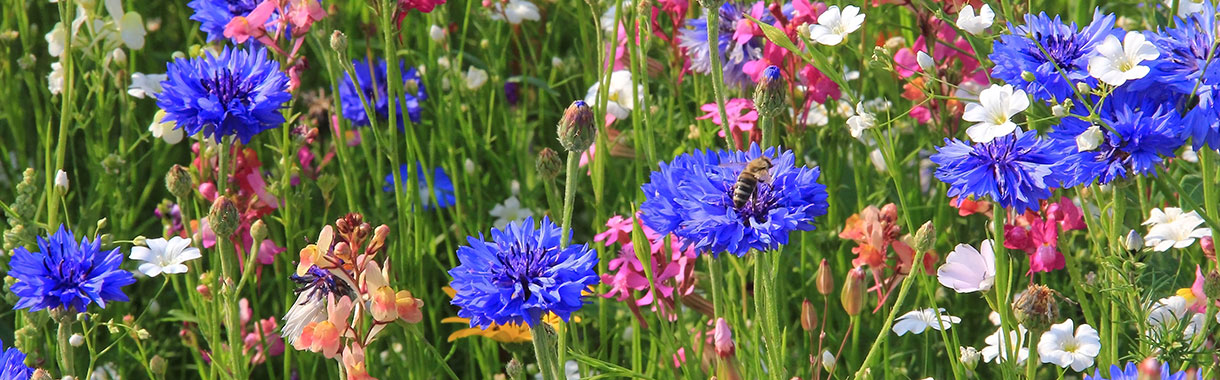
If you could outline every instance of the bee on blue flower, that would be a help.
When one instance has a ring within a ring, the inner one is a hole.
[[[1060,162],[1064,156],[1063,147],[1052,140],[1039,138],[1035,132],[1024,132],[1019,128],[1012,134],[998,137],[991,141],[972,145],[957,139],[945,139],[946,145],[937,148],[938,152],[929,159],[938,166],[935,173],[937,179],[949,185],[948,197],[988,197],[1005,208],[1013,208],[1019,212],[1039,209],[1039,202],[1050,197],[1052,190],[1068,179]]]
[[[227,136],[236,135],[244,144],[261,131],[281,126],[286,121],[281,112],[291,98],[288,88],[288,77],[281,71],[278,62],[268,59],[266,50],[262,48],[240,49],[226,46],[218,56],[208,52],[206,57],[185,59],[181,57],[167,64],[168,79],[162,83],[163,91],[157,98],[157,104],[166,114],[161,122],[174,122],[189,135],[201,133],[218,141]]]
[[[1113,14],[1103,15],[1099,10],[1094,13],[1094,21],[1081,30],[1074,22],[1070,25],[1064,24],[1058,15],[1053,20],[1044,12],[1037,15],[1025,14],[1025,25],[1019,26],[1009,24],[1010,33],[1003,35],[994,43],[993,51],[988,57],[996,64],[991,75],[1032,95],[1037,99],[1048,101],[1055,100],[1060,101],[1073,97],[1076,83],[1087,83],[1091,86],[1096,84],[1096,80],[1090,77],[1088,70],[1089,59],[1096,55],[1096,49],[1111,33],[1121,38],[1121,29],[1115,28],[1115,18]]]
[[[425,209],[432,209],[433,205],[433,192],[436,199],[436,206],[442,208],[446,208],[455,204],[456,200],[454,193],[455,189],[451,180],[442,167],[435,167],[432,173],[432,178],[436,185],[429,188],[421,163],[417,162],[416,167],[416,175],[419,185],[419,194],[423,197],[422,202],[424,205]],[[393,186],[394,180],[393,173],[388,173],[384,178],[383,192],[391,192],[394,190]],[[405,164],[401,164],[398,169],[400,178],[407,178],[409,167]],[[405,182],[402,189],[406,190]]]
[[[488,327],[493,323],[500,325],[524,323],[536,327],[547,313],[554,313],[565,321],[585,304],[583,293],[601,280],[595,270],[599,261],[595,251],[584,244],[560,247],[561,229],[544,216],[539,225],[531,218],[512,222],[503,230],[492,228],[492,241],[487,241],[481,233],[479,237],[467,237],[468,245],[461,247],[455,252],[461,264],[448,272],[454,278],[450,284],[456,293],[451,303],[460,307],[457,316],[470,319],[470,326]]]
[[[1062,186],[1071,187],[1095,183],[1106,184],[1121,178],[1127,178],[1131,174],[1142,175],[1155,174],[1157,168],[1165,157],[1173,157],[1175,151],[1183,145],[1182,130],[1182,119],[1172,105],[1148,91],[1132,91],[1120,89],[1105,99],[1095,111],[1108,129],[1085,120],[1089,118],[1087,109],[1079,109],[1063,119],[1048,135],[1059,142],[1066,153],[1063,163],[1069,175]],[[1076,138],[1095,126],[1100,132],[1100,139],[1093,149],[1081,150]]]
[[[1174,105],[1179,109],[1185,110],[1184,122],[1187,128],[1182,131],[1184,138],[1192,138],[1193,148],[1197,150],[1206,145],[1214,149],[1220,148],[1220,109],[1217,105],[1217,90],[1220,85],[1220,65],[1207,63],[1216,54],[1217,42],[1216,8],[1210,1],[1203,1],[1201,12],[1195,13],[1185,19],[1176,18],[1175,26],[1156,33],[1145,32],[1147,39],[1159,48],[1159,57],[1150,63],[1150,72],[1143,80],[1136,83],[1135,89],[1154,87],[1168,89],[1177,95]]]
[[[22,353],[19,349],[11,347],[4,350],[4,343],[0,339],[0,370],[0,379],[30,379],[34,370],[24,364],[26,358],[26,354]]]
[[[699,151],[679,156],[669,163],[661,163],[659,170],[651,172],[650,182],[642,186],[646,199],[641,205],[642,221],[661,235],[673,233],[683,240],[684,248],[694,246],[697,251],[710,253],[717,257],[723,251],[742,257],[752,249],[765,250],[775,249],[788,243],[792,231],[807,231],[815,229],[815,218],[826,214],[828,208],[826,186],[817,182],[821,169],[796,166],[793,151],[774,148],[763,150],[753,143],[748,151]],[[734,200],[739,180],[746,164],[761,157],[767,157],[771,163],[766,176],[755,185],[751,196],[738,206]]]
[[[351,121],[354,126],[368,126],[371,122],[365,108],[365,101],[380,120],[388,118],[390,113],[388,97],[387,64],[383,58],[374,62],[358,59],[353,61],[355,81],[351,75],[345,75],[344,81],[340,85],[340,98],[344,117]],[[404,128],[403,107],[412,123],[421,122],[423,108],[421,102],[427,99],[427,91],[416,67],[405,68],[404,62],[398,61],[404,92],[398,102],[399,107],[394,111],[398,118],[397,125],[400,130]]]
[[[23,247],[15,248],[8,275],[17,280],[10,290],[20,298],[13,309],[28,309],[32,311],[47,309],[62,309],[66,311],[85,312],[88,305],[95,303],[104,309],[107,302],[125,302],[129,300],[120,288],[137,282],[132,274],[120,268],[123,258],[118,248],[107,251],[100,250],[101,238],[90,241],[84,237],[77,243],[72,233],[61,224],[57,232],[45,239],[41,236],[37,237],[38,252],[33,252]]]

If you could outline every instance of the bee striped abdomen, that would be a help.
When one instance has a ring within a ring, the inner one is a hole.
[[[757,179],[752,175],[743,173],[743,174],[738,180],[735,187],[733,198],[734,205],[736,208],[740,208],[747,203],[750,197],[752,196],[757,185]]]

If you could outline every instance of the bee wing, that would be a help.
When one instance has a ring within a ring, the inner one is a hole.
[[[734,169],[739,171],[744,170],[748,163],[749,162],[727,162],[716,165],[720,167]]]

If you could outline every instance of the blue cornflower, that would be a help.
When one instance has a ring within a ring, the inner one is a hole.
[[[206,57],[188,59],[180,58],[168,64],[167,71],[168,79],[162,83],[163,93],[157,97],[157,104],[166,114],[164,122],[174,122],[190,135],[201,133],[219,140],[225,136],[236,135],[246,144],[258,132],[278,127],[286,121],[280,111],[291,98],[288,88],[288,77],[282,72],[277,61],[268,59],[266,50],[261,48],[243,49],[232,49],[226,46],[218,57],[208,53]]]
[[[389,110],[386,60],[378,59],[374,65],[363,59],[353,60],[355,76],[365,100],[381,119],[388,118]],[[402,129],[405,122],[402,118],[402,106],[406,108],[409,118],[413,123],[421,122],[422,110],[421,102],[427,99],[427,93],[417,69],[413,67],[404,69],[403,61],[399,61],[399,72],[402,78],[404,93],[399,102],[400,106],[396,111],[398,129]],[[347,75],[340,86],[340,95],[343,115],[356,126],[370,125],[370,121],[351,75]],[[412,93],[412,86],[417,89]]]
[[[1049,136],[1059,142],[1066,153],[1063,163],[1068,175],[1063,187],[1072,187],[1095,183],[1107,184],[1119,178],[1127,178],[1129,173],[1140,175],[1154,174],[1163,157],[1173,157],[1175,151],[1185,142],[1181,137],[1181,118],[1173,107],[1144,91],[1139,92],[1119,90],[1104,100],[1096,111],[1102,122],[1114,130],[1099,126],[1102,133],[1101,144],[1095,149],[1080,152],[1077,148],[1076,138],[1094,125],[1086,120],[1089,116],[1086,110],[1081,109],[1062,119]]]
[[[481,233],[479,237],[468,237],[468,246],[459,247],[456,253],[461,264],[448,272],[454,278],[449,285],[457,292],[451,303],[460,307],[458,316],[470,319],[470,325],[486,328],[491,324],[525,323],[535,327],[546,313],[554,313],[565,321],[585,303],[581,293],[600,281],[596,271],[598,260],[596,252],[583,244],[560,247],[561,229],[544,216],[539,227],[535,227],[534,218],[511,222],[504,230],[492,228],[491,233],[493,241],[486,241]]]
[[[758,39],[737,40],[733,38],[739,21],[744,19],[742,10],[732,3],[726,1],[720,8],[718,42],[725,83],[731,86],[746,87],[754,82],[744,71],[744,67],[747,62],[760,59],[763,45]],[[685,51],[691,62],[691,70],[701,74],[711,74],[711,61],[706,9],[703,17],[687,20],[687,28],[680,29],[679,44]],[[769,22],[765,18],[760,21]],[[768,14],[766,17],[774,18]]]
[[[700,252],[707,252],[717,255],[723,251],[742,257],[752,249],[764,250],[773,249],[788,243],[791,231],[813,231],[815,218],[826,213],[828,205],[826,187],[818,182],[820,168],[796,167],[793,151],[770,148],[763,151],[753,143],[748,151],[711,151],[680,155],[668,164],[661,162],[659,170],[651,172],[650,182],[642,186],[646,199],[641,208],[643,222],[662,235],[673,233],[683,240],[685,246],[693,246]],[[753,194],[741,208],[734,206],[733,195],[740,175],[746,163],[763,156],[768,157],[772,164],[767,177],[758,182]]]
[[[1216,92],[1220,85],[1220,65],[1207,64],[1217,46],[1217,34],[1216,9],[1211,3],[1204,1],[1202,12],[1193,14],[1185,20],[1178,18],[1174,27],[1157,33],[1145,32],[1146,39],[1158,47],[1160,56],[1150,64],[1150,72],[1144,80],[1137,82],[1139,87],[1154,86],[1169,89],[1178,95],[1177,108],[1186,110],[1184,121],[1187,127],[1183,136],[1193,138],[1193,147],[1197,150],[1205,144],[1213,148],[1220,147],[1220,110],[1217,106]]]
[[[430,190],[422,166],[417,161],[416,174],[419,184],[419,194],[423,197],[422,201],[426,210],[432,208],[432,194],[434,191],[437,204],[440,208],[446,208],[455,204],[456,200],[454,193],[455,190],[452,181],[442,167],[437,167],[433,169],[432,178],[436,184]],[[392,186],[394,182],[393,173],[389,173],[384,178],[383,192],[391,192],[394,190]],[[405,164],[400,164],[399,169],[399,174],[400,178],[407,178],[409,167]]]
[[[16,348],[3,349],[4,345],[2,340],[0,340],[0,350],[4,350],[0,354],[0,379],[28,379],[32,376],[34,369],[29,367],[24,364],[27,355]]]
[[[1099,370],[1095,370],[1093,376],[1085,375],[1083,380],[1135,380],[1140,379],[1140,375],[1138,371],[1137,367],[1134,363],[1128,362],[1125,366],[1121,368],[1117,365],[1111,365],[1109,379],[1102,376]],[[1188,377],[1186,371],[1171,372],[1168,363],[1162,363],[1159,380],[1191,380],[1200,378],[1197,375]]]
[[[207,34],[207,41],[212,42],[225,39],[224,34],[224,29],[231,19],[238,16],[246,16],[262,2],[258,0],[193,0],[186,4],[196,12],[189,18],[201,23],[200,29]]]
[[[993,50],[989,57],[996,65],[991,74],[1041,100],[1063,100],[1073,96],[1075,83],[1081,82],[1095,84],[1096,80],[1090,77],[1087,69],[1089,59],[1096,54],[1096,47],[1108,36],[1117,32],[1114,15],[1102,15],[1098,10],[1094,15],[1094,21],[1082,30],[1075,23],[1066,26],[1057,15],[1053,20],[1044,12],[1037,15],[1025,14],[1026,25],[1020,26],[1009,25],[1010,34],[1001,35],[999,40],[994,43]]]
[[[1024,133],[1019,128],[1015,133],[997,138],[989,142],[971,145],[956,139],[945,139],[946,146],[936,148],[939,152],[930,157],[931,161],[938,165],[935,175],[937,179],[949,185],[948,196],[972,196],[976,198],[987,196],[1005,208],[1011,207],[1020,212],[1030,209],[1038,210],[1040,201],[1051,197],[1051,186],[1057,186],[1066,179],[1059,161],[1063,158],[1062,148],[1052,140],[1041,139],[1033,132]]]
[[[17,280],[10,290],[20,298],[13,309],[29,309],[33,311],[62,308],[84,313],[89,304],[96,303],[104,309],[107,301],[128,302],[128,298],[120,288],[132,284],[136,281],[131,273],[120,268],[123,258],[118,248],[104,252],[100,250],[101,239],[96,239],[92,243],[83,237],[78,245],[73,234],[61,224],[58,231],[47,239],[37,237],[38,252],[32,252],[23,247],[16,248],[11,262],[9,275]]]

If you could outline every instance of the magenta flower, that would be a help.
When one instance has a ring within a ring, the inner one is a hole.
[[[660,291],[660,301],[655,295],[631,241],[631,233],[634,227],[632,219],[617,215],[606,222],[607,230],[595,236],[595,241],[602,242],[607,246],[618,243],[622,246],[619,256],[609,262],[609,269],[617,272],[600,275],[602,282],[611,286],[611,290],[601,296],[622,301],[635,300],[631,305],[633,312],[638,313],[638,307],[652,305],[652,309],[661,313],[672,320],[677,316],[669,312],[674,307],[673,294],[676,286],[683,295],[689,295],[693,290],[692,280],[695,259],[698,255],[692,247],[682,251],[682,241],[675,236],[671,236],[669,245],[665,245],[665,236],[661,235],[642,223],[644,233],[650,245],[650,265],[656,281],[656,290]],[[642,297],[636,298],[634,292],[646,292]]]
[[[1023,250],[1029,255],[1030,269],[1027,274],[1031,275],[1036,272],[1049,272],[1065,267],[1065,258],[1058,250],[1058,222],[1051,216],[1048,221],[1041,218],[1035,218],[1030,224],[1029,229],[1019,226],[1005,225],[1005,248]]]
[[[737,137],[745,133],[745,138],[737,138],[739,148],[746,146],[745,141],[750,140],[750,135],[758,119],[758,113],[754,108],[753,101],[749,99],[739,98],[728,99],[725,106],[725,110],[728,117],[728,124],[732,133]],[[714,124],[722,126],[724,122],[719,113],[717,104],[714,102],[703,105],[700,109],[707,113],[695,119],[702,120],[711,119]],[[722,129],[718,136],[725,137]]]

